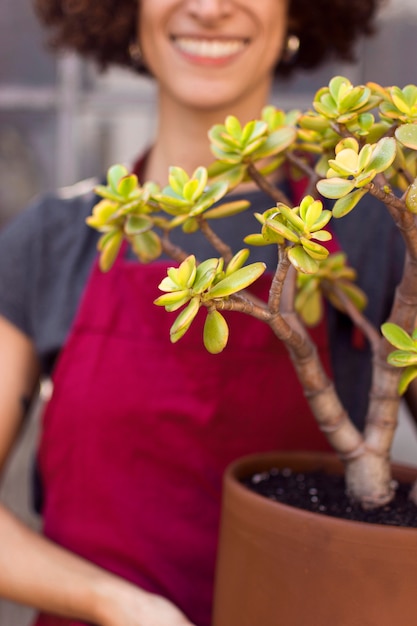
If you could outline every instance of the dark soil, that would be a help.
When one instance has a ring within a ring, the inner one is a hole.
[[[373,511],[365,511],[358,505],[351,502],[345,491],[345,484],[343,476],[331,475],[321,471],[305,473],[297,473],[288,468],[280,469],[273,468],[268,472],[259,473],[242,480],[243,484],[253,491],[270,499],[302,509],[330,516],[351,520],[369,523],[417,528],[417,508],[408,498],[410,485],[398,484],[395,500],[390,504]]]

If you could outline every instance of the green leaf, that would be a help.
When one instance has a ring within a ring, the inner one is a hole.
[[[396,129],[395,134],[397,140],[401,142],[405,146],[413,150],[417,150],[417,124],[405,124]]]
[[[197,192],[194,199],[200,196],[203,192],[207,184],[208,178],[208,173],[206,168],[201,166],[194,171],[194,172],[192,176],[193,179],[198,181],[198,185]]]
[[[354,174],[358,168],[358,153],[354,150],[350,148],[345,148],[338,153],[335,159],[329,159],[329,167],[333,170],[338,174],[342,176],[346,175],[347,176]]]
[[[329,231],[325,230],[318,230],[320,231],[315,231],[311,234],[311,238],[318,241],[329,241],[332,239],[332,235]]]
[[[248,156],[254,153],[258,148],[262,147],[265,142],[265,138],[259,138],[247,144],[247,145],[242,151],[243,156]]]
[[[196,274],[197,269],[196,264],[196,260],[194,255],[190,255],[178,266],[176,273],[176,281],[179,286],[185,288],[190,288],[193,284]]]
[[[126,235],[130,236],[138,234],[145,232],[149,230],[153,227],[153,220],[146,215],[142,215],[138,216],[130,215],[126,220],[124,228]]]
[[[199,199],[189,213],[190,217],[194,217],[199,215],[218,201],[225,196],[228,190],[228,186],[226,182],[219,181],[211,184]]]
[[[234,138],[239,140],[240,141],[242,133],[242,129],[239,120],[234,116],[230,115],[226,118],[225,122],[225,126],[228,133]]]
[[[305,218],[305,223],[309,231],[313,226],[318,220],[321,216],[323,207],[322,203],[317,200],[310,204],[306,211]]]
[[[279,203],[277,207],[281,215],[283,215],[286,220],[300,232],[304,232],[304,222],[297,213],[296,209],[292,209],[281,203]]]
[[[183,232],[189,234],[196,232],[199,230],[199,224],[196,218],[191,217],[186,219],[183,224],[182,227]]]
[[[353,182],[351,181],[335,177],[336,178],[325,179],[318,181],[317,186],[319,193],[328,198],[335,199],[340,198],[346,195],[353,190],[355,186]]]
[[[128,169],[124,166],[119,164],[115,164],[109,168],[107,175],[107,180],[109,185],[114,192],[118,192],[118,186],[120,179],[124,177],[129,175]]]
[[[183,197],[187,200],[193,203],[198,196],[199,184],[197,180],[193,179],[187,182],[184,186],[183,191]]]
[[[417,215],[417,179],[415,179],[412,184],[408,188],[406,195],[406,205],[408,210],[413,213]]]
[[[417,365],[417,353],[412,353],[407,351],[399,350],[395,350],[388,355],[387,360],[388,363],[396,367],[404,367],[408,366]]]
[[[362,171],[365,167],[367,167],[372,157],[373,152],[372,147],[370,144],[366,144],[361,150],[359,154],[358,165],[358,171]]]
[[[221,353],[227,344],[229,333],[228,325],[226,321],[219,311],[213,310],[208,313],[204,326],[203,337],[204,344],[209,353],[216,354]]]
[[[223,298],[246,288],[261,276],[264,272],[266,268],[265,264],[261,262],[256,262],[240,269],[222,280],[209,290],[207,299]]]
[[[162,250],[162,246],[160,238],[154,231],[151,230],[144,233],[129,238],[133,251],[142,263],[147,263],[155,260],[160,257]]]
[[[255,140],[259,139],[267,132],[268,128],[267,123],[263,121],[257,120],[252,120],[245,125],[243,129],[241,138],[241,142],[243,146],[247,146]]]
[[[246,210],[250,206],[250,202],[246,200],[238,200],[222,204],[216,207],[210,209],[206,211],[204,217],[207,219],[216,219],[226,217],[230,217],[234,215],[238,214]]]
[[[396,324],[387,322],[381,326],[381,331],[383,335],[387,340],[390,343],[395,347],[401,350],[412,350],[417,352],[417,346],[410,336],[406,331]]]
[[[262,232],[266,231],[271,230],[279,235],[285,239],[294,243],[299,243],[299,238],[291,229],[284,225],[281,221],[274,219],[268,219],[262,231]]]
[[[230,275],[242,267],[247,260],[250,254],[249,249],[245,248],[237,252],[229,262],[226,268],[226,276]]]
[[[319,132],[324,132],[329,126],[329,122],[326,118],[311,112],[301,116],[299,123],[302,128]]]
[[[218,271],[220,271],[220,264],[219,259],[215,258],[207,259],[198,265],[196,275],[193,286],[193,293],[201,293],[206,290],[210,287]]]
[[[121,246],[123,239],[123,235],[122,231],[117,230],[105,234],[99,241],[101,252],[99,263],[101,271],[106,272],[110,270],[113,265]]]
[[[391,87],[391,94],[392,100],[395,106],[398,110],[407,115],[410,113],[410,106],[402,91],[397,87]]]
[[[383,137],[376,145],[373,151],[372,156],[367,166],[367,171],[375,170],[376,174],[385,171],[391,165],[395,158],[396,152],[396,140],[392,137]]]
[[[117,203],[120,203],[122,199],[118,193],[113,191],[108,187],[103,185],[98,185],[94,187],[94,192],[99,196],[106,199],[113,201]]]
[[[195,296],[195,297],[191,299],[188,305],[178,316],[175,321],[170,330],[170,338],[172,343],[175,343],[186,333],[197,314],[199,310],[200,304],[200,300],[199,296]]]
[[[367,193],[367,189],[358,189],[343,197],[337,200],[333,207],[332,213],[334,218],[340,218],[348,214],[359,202],[363,196]]]
[[[180,196],[184,195],[183,194],[184,185],[188,182],[189,178],[188,174],[183,169],[179,167],[171,166],[169,169],[169,177],[168,182],[174,192]]]
[[[241,142],[232,137],[226,131],[224,125],[217,124],[213,126],[209,131],[208,136],[211,142],[215,145],[222,150],[227,151],[231,150],[232,151],[239,150]]]
[[[323,313],[323,300],[320,291],[316,289],[311,291],[303,290],[298,293],[295,300],[295,308],[307,326],[314,326],[321,320]]]
[[[122,178],[119,182],[117,188],[118,193],[126,199],[138,186],[138,179],[135,174],[131,174]]]
[[[319,266],[318,262],[313,259],[299,244],[288,249],[288,256],[290,261],[295,268],[299,271],[308,274],[313,274],[318,271]]]
[[[247,235],[243,240],[246,244],[253,246],[262,246],[269,245],[274,242],[270,241],[267,241],[262,234],[258,233],[254,233],[254,234]]]
[[[232,164],[237,164],[241,162],[243,157],[240,153],[227,152],[223,150],[212,144],[210,147],[211,151],[216,158],[217,159],[225,163]]]
[[[361,188],[371,182],[376,175],[377,173],[375,169],[371,170],[367,169],[355,178],[355,186]]]
[[[190,292],[187,288],[186,290],[174,291],[169,293],[165,293],[154,300],[154,304],[158,306],[164,306],[168,312],[172,312],[180,308],[190,300]]]
[[[291,127],[283,127],[273,132],[256,151],[253,155],[253,158],[257,160],[275,155],[283,151],[295,141],[296,137],[296,130]]]
[[[202,293],[211,287],[214,279],[219,271],[221,271],[221,264],[219,259],[207,259],[201,263],[197,267],[197,271],[194,282],[193,287],[193,293]]]
[[[401,396],[405,393],[409,385],[417,376],[417,366],[412,366],[406,368],[403,372],[400,379],[398,388],[398,392]]]
[[[92,214],[86,218],[86,223],[91,227],[103,231],[103,227],[108,226],[109,231],[114,229],[114,224],[107,223],[116,217],[119,204],[107,199],[104,199],[100,201],[93,207]]]
[[[300,242],[304,249],[312,258],[317,260],[321,260],[325,259],[329,255],[329,251],[322,245],[308,239],[304,237],[300,237]]]

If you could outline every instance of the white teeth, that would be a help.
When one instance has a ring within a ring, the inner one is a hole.
[[[246,44],[243,40],[231,40],[227,41],[223,40],[210,40],[191,38],[174,38],[175,43],[182,51],[195,56],[213,58],[220,58],[234,55],[244,48]]]

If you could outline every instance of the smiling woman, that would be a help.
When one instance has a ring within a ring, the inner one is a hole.
[[[256,110],[260,110],[269,93],[274,69],[283,44],[287,19],[287,0],[264,0],[256,5],[248,0],[232,1],[210,1],[177,2],[173,0],[166,0],[160,3],[142,2],[139,14],[138,38],[146,65],[151,73],[158,80],[161,107],[175,106],[175,115],[181,107],[188,116],[195,110],[207,113],[214,111],[221,116],[232,110],[245,121],[251,118]]]
[[[112,63],[133,67],[129,52],[129,43],[135,39],[138,6],[135,0],[118,0],[116,13],[114,0],[104,0],[98,3],[93,0],[35,0],[35,4],[40,17],[52,31],[51,42],[53,46],[74,49],[83,55],[95,59],[102,68]],[[301,44],[296,59],[290,64],[277,63],[277,73],[287,75],[298,68],[309,69],[333,57],[346,61],[353,59],[355,43],[358,36],[372,33],[374,16],[378,6],[382,4],[381,0],[352,0],[348,3],[343,0],[290,0],[289,5],[289,21],[291,32],[299,37]]]
[[[259,401],[259,387],[274,394],[281,370],[291,391],[287,354],[259,329],[255,320],[246,320],[240,331],[245,340],[244,350],[236,344],[216,358],[204,352],[199,333],[170,346],[167,315],[153,306],[156,285],[165,273],[167,260],[141,266],[121,252],[112,271],[102,274],[97,263],[97,233],[84,224],[96,201],[93,193],[69,196],[51,195],[38,201],[0,233],[0,466],[2,466],[16,438],[22,418],[21,398],[32,395],[41,376],[53,378],[53,393],[45,412],[37,457],[38,499],[44,520],[42,536],[32,533],[0,506],[0,595],[40,609],[37,626],[73,626],[90,623],[102,626],[209,626],[210,620],[222,477],[225,466],[240,455],[276,448],[322,448],[325,444],[298,392],[287,397],[283,388],[279,415],[268,398]],[[141,0],[34,0],[39,17],[49,29],[54,48],[74,50],[105,67],[114,64],[138,68],[130,53],[140,44],[140,70],[153,76],[158,85],[157,130],[151,147],[133,166],[142,181],[150,179],[163,186],[167,182],[169,166],[178,165],[190,173],[198,166],[208,166],[213,158],[206,139],[209,128],[232,112],[243,123],[257,117],[267,101],[275,73],[290,74],[298,68],[310,68],[329,58],[351,59],[357,35],[370,33],[378,0]],[[252,210],[261,213],[271,207],[271,199],[250,187],[251,211],[230,217],[220,224],[218,233],[237,250],[253,219]],[[377,264],[381,307],[390,299],[397,269],[391,265],[383,274],[380,261],[366,257],[372,288]],[[341,234],[359,259],[372,248],[366,235],[355,230]],[[197,232],[183,246],[200,258],[214,255],[210,244]],[[276,253],[263,248],[250,254],[252,259],[272,264]],[[291,60],[285,50],[295,37],[300,40],[299,51]],[[357,367],[357,361],[343,344],[343,365]],[[297,409],[304,429],[293,418],[289,429],[284,415]],[[294,188],[282,171],[278,182],[290,194]],[[335,331],[322,326],[323,346],[327,348],[327,334]],[[386,258],[401,260],[401,247]],[[385,241],[398,245],[387,230]],[[332,346],[340,343],[333,334],[329,339]],[[378,237],[384,227],[378,218]],[[259,384],[247,384],[254,376]]]

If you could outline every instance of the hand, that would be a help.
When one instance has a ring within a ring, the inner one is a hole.
[[[102,626],[194,626],[176,606],[166,599],[161,596],[146,592],[128,583],[123,583],[113,598],[107,606],[105,619],[101,622]]]

